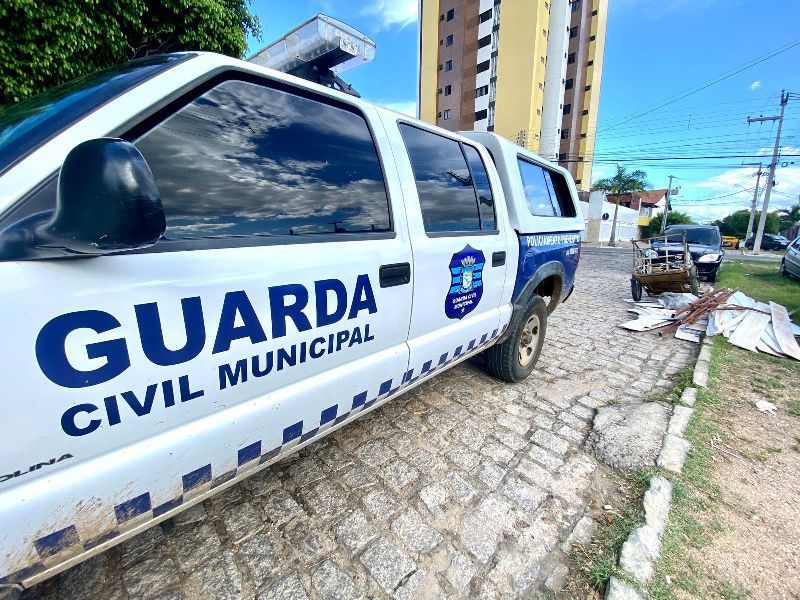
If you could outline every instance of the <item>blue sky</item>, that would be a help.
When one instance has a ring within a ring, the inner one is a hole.
[[[775,131],[772,123],[746,125],[747,116],[778,114],[778,97],[782,88],[799,93],[787,106],[782,138],[783,162],[792,163],[778,168],[770,208],[780,208],[800,201],[800,159],[787,156],[800,153],[800,45],[696,93],[626,123],[629,118],[693,90],[760,57],[800,40],[800,0],[610,0],[609,17],[594,170],[594,180],[612,172],[616,160],[623,160],[626,166],[645,170],[653,187],[666,187],[669,174],[677,176],[673,185],[682,188],[673,203],[700,220],[719,218],[738,208],[748,208],[755,182],[754,167],[741,167],[741,162],[758,162],[759,158],[679,160],[675,157],[730,155],[764,155],[764,163],[769,162]],[[417,10],[415,1],[367,0],[363,2],[328,0],[269,2],[255,0],[251,7],[260,17],[265,30],[261,43],[251,39],[250,50],[254,51],[320,11],[340,19],[371,36],[377,43],[376,62],[347,73],[346,78],[366,99],[413,113],[417,81]],[[661,161],[649,161],[645,158],[667,158]]]

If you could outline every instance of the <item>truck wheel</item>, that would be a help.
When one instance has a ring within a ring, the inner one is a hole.
[[[525,379],[533,370],[540,354],[545,339],[547,316],[547,307],[543,299],[539,296],[532,296],[523,316],[516,324],[508,337],[500,344],[490,347],[487,351],[487,366],[490,373],[494,376],[509,382],[519,382]]]
[[[641,300],[642,296],[642,286],[640,282],[633,277],[630,282],[631,288],[631,293],[633,300],[637,302]]]

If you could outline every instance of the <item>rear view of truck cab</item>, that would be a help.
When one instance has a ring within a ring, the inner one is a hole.
[[[481,132],[462,132],[466,137],[479,142],[487,148],[498,170],[507,204],[510,223],[518,238],[519,250],[516,280],[512,297],[513,312],[511,322],[501,341],[488,351],[489,369],[495,375],[508,381],[519,381],[530,375],[541,348],[533,345],[540,332],[543,339],[547,316],[572,294],[580,253],[580,241],[584,223],[574,182],[568,171],[493,133]],[[517,360],[513,359],[514,352],[518,352]]]

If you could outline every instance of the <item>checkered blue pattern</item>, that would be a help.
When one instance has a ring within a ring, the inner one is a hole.
[[[118,536],[125,531],[141,523],[143,514],[156,518],[183,504],[185,500],[221,485],[243,474],[248,467],[272,461],[280,455],[288,453],[290,449],[319,435],[326,430],[367,409],[394,396],[402,390],[482,348],[494,340],[506,330],[505,326],[454,348],[452,352],[448,352],[424,362],[418,370],[412,368],[406,371],[399,384],[390,379],[382,382],[375,396],[371,396],[368,390],[355,394],[350,402],[334,404],[321,411],[319,424],[304,431],[304,421],[299,421],[284,427],[281,442],[278,446],[266,449],[262,445],[262,441],[257,441],[238,449],[237,467],[214,477],[211,464],[206,464],[182,476],[182,494],[166,502],[154,506],[149,491],[114,506],[116,527],[94,538],[81,540],[75,525],[71,525],[37,539],[33,543],[40,560],[29,566],[0,578],[0,584],[21,582],[45,570],[45,561],[67,550],[74,551],[78,548],[87,551]]]

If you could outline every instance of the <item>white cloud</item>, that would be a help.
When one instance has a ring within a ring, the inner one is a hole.
[[[372,0],[369,6],[365,7],[362,11],[363,15],[372,15],[378,18],[381,23],[381,28],[386,29],[396,28],[401,29],[418,21],[418,4],[417,0]]]
[[[674,199],[673,208],[689,214],[698,221],[708,221],[719,219],[738,210],[749,209],[753,195],[756,179],[754,175],[756,168],[750,166],[727,170],[707,179],[696,182],[684,182],[679,196]],[[772,211],[788,207],[799,202],[800,186],[800,164],[781,166],[783,162],[795,160],[787,156],[778,166],[775,177],[776,184],[771,194],[768,211]],[[765,179],[763,175],[760,182],[759,207],[763,203]],[[800,154],[797,148],[783,147],[781,152],[785,155]],[[770,159],[766,156],[764,162],[764,171]]]
[[[757,80],[750,84],[749,89],[751,90],[755,90],[761,87],[762,85],[761,81],[759,81]]]
[[[416,113],[417,109],[416,105],[416,101],[387,102],[386,102],[378,101],[375,103],[388,109],[416,118]]]

